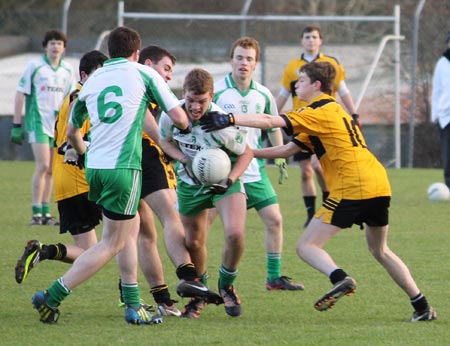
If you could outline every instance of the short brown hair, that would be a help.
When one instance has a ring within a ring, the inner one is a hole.
[[[160,60],[167,56],[171,59],[173,65],[176,61],[176,57],[167,50],[157,45],[150,45],[143,48],[140,52],[139,58],[138,62],[141,64],[145,64],[145,60],[150,59],[153,63],[157,64]]]
[[[133,29],[126,27],[117,27],[109,34],[108,41],[108,50],[110,58],[115,58],[120,57],[127,58],[131,56],[134,52],[139,50],[141,45],[141,40],[138,32]]]
[[[201,95],[207,93],[214,93],[214,83],[212,75],[207,71],[203,69],[199,68],[195,68],[188,73],[185,78],[183,86],[183,92],[192,92],[197,95]]]
[[[67,38],[65,34],[61,31],[57,29],[51,29],[45,33],[44,38],[42,42],[43,47],[45,48],[50,40],[64,41],[64,47],[66,47],[67,43]]]
[[[232,59],[234,56],[234,51],[238,46],[243,48],[246,49],[255,49],[256,53],[256,61],[258,62],[260,58],[261,51],[260,46],[257,40],[251,37],[241,37],[234,42],[230,50],[230,58]]]
[[[333,86],[336,75],[336,71],[334,67],[331,63],[327,62],[312,62],[302,66],[300,69],[300,73],[304,73],[310,78],[311,82],[320,81],[321,83],[321,88],[320,90],[324,93],[331,95],[332,93]]]
[[[318,32],[320,38],[322,39],[322,32],[320,27],[316,25],[309,25],[311,26],[306,26],[302,31],[301,36],[303,39],[304,34],[309,33],[316,31]]]

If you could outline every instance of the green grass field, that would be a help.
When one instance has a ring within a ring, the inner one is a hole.
[[[58,229],[44,226],[30,227],[30,189],[33,163],[0,161],[1,221],[1,238],[0,275],[2,284],[0,326],[0,345],[228,345],[421,345],[449,345],[450,277],[448,269],[449,265],[450,202],[433,203],[427,200],[426,189],[430,183],[442,180],[442,170],[418,169],[389,170],[392,186],[390,247],[407,263],[418,284],[438,313],[438,320],[431,323],[406,323],[412,312],[408,298],[393,282],[367,251],[364,234],[356,227],[341,232],[326,247],[339,264],[358,281],[357,294],[342,299],[331,311],[319,312],[313,309],[314,302],[331,287],[328,279],[301,262],[295,252],[296,242],[302,231],[305,214],[300,194],[299,169],[295,166],[289,167],[289,179],[282,185],[274,185],[278,193],[284,218],[285,240],[282,267],[282,273],[304,283],[307,290],[295,292],[269,292],[265,290],[265,252],[263,244],[263,228],[255,212],[250,210],[247,221],[246,248],[240,267],[240,274],[235,284],[243,305],[243,316],[234,319],[227,316],[222,306],[207,306],[198,320],[166,318],[163,324],[151,326],[130,326],[125,323],[122,309],[117,307],[118,292],[117,288],[118,274],[115,262],[111,263],[92,279],[81,286],[60,306],[61,315],[57,325],[46,325],[39,322],[38,313],[31,307],[31,295],[38,290],[45,289],[69,267],[64,264],[52,261],[43,262],[31,272],[27,280],[19,286],[14,279],[14,267],[27,240],[35,238],[43,242],[71,242],[71,235],[58,235]],[[223,239],[220,221],[216,220],[208,240],[210,283],[215,289]],[[161,244],[161,252],[165,266],[166,280],[175,299],[176,276]],[[148,287],[140,275],[141,294],[147,302],[153,304]],[[276,169],[269,168],[272,181],[276,182]],[[178,299],[181,308],[188,300]]]

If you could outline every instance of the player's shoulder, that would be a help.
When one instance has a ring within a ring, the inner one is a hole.
[[[324,61],[329,62],[334,65],[339,66],[341,65],[336,57],[329,55],[325,55],[327,54],[320,53],[320,54],[317,60],[315,61]]]
[[[226,77],[219,80],[215,81],[214,86],[214,92],[219,92],[224,90],[228,88],[226,80]]]

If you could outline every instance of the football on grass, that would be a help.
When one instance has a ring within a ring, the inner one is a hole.
[[[211,148],[199,151],[194,158],[192,165],[193,172],[196,178],[203,184],[211,185],[219,182],[224,179],[228,177],[231,169],[231,163],[228,155],[222,150],[218,148]]]
[[[450,191],[446,184],[439,182],[437,182],[430,185],[427,192],[428,192],[428,198],[432,201],[442,201],[449,200],[450,198]]]

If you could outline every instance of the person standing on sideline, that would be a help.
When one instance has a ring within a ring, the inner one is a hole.
[[[52,284],[47,290],[36,292],[32,297],[32,303],[43,323],[56,323],[59,317],[59,305],[75,288],[93,276],[122,250],[129,237],[131,229],[136,226],[136,216],[141,186],[142,132],[148,104],[157,101],[183,133],[190,132],[190,125],[186,115],[178,101],[161,76],[152,69],[137,63],[141,42],[139,34],[135,30],[125,27],[118,27],[110,33],[108,40],[108,50],[110,58],[85,83],[72,109],[67,129],[67,135],[74,148],[66,152],[66,161],[82,163],[86,153],[86,177],[90,188],[89,199],[95,201],[101,207],[103,216],[103,230],[101,240],[81,254],[66,273]],[[129,324],[143,324],[160,323],[152,318],[140,303],[140,294],[137,282],[127,282],[122,275],[124,301],[126,305],[125,318]],[[82,138],[80,129],[88,116],[90,123],[90,144],[88,148]],[[189,288],[196,287],[203,293],[204,287],[193,283]],[[131,274],[136,268],[128,268]]]
[[[291,95],[292,99],[292,109],[296,110],[306,105],[305,101],[300,99],[295,93],[295,84],[298,79],[298,70],[305,64],[311,62],[319,62],[326,61],[332,64],[336,70],[336,79],[333,85],[332,96],[339,95],[348,112],[357,120],[359,117],[349,90],[345,82],[345,72],[343,67],[336,58],[320,53],[320,49],[323,42],[321,29],[317,26],[308,26],[303,29],[301,36],[301,43],[305,51],[301,54],[300,58],[292,60],[288,63],[284,71],[281,81],[282,86],[280,91],[276,98],[278,110],[280,113]],[[329,194],[323,175],[322,169],[317,158],[312,152],[304,151],[297,153],[294,157],[294,161],[298,161],[301,171],[301,183],[304,203],[306,208],[307,217],[304,227],[306,227],[316,211],[316,189],[313,177],[315,172],[317,181],[322,190],[322,200],[324,201]]]
[[[450,188],[450,30],[447,34],[446,41],[447,48],[444,52],[442,57],[438,61],[435,67],[432,83],[432,104],[431,121],[437,123],[439,128],[440,138],[440,142],[441,158],[444,170],[444,180],[446,185]]]
[[[260,59],[261,50],[258,41],[250,37],[241,37],[233,43],[230,53],[232,72],[214,84],[214,97],[213,102],[223,109],[241,114],[265,113],[274,115],[278,115],[276,104],[272,93],[264,86],[253,80],[253,74]],[[247,198],[247,209],[255,208],[265,227],[265,238],[267,277],[266,286],[267,290],[303,290],[304,286],[291,281],[289,277],[281,275],[281,257],[283,245],[283,232],[282,217],[276,194],[266,173],[264,160],[254,158],[241,178],[243,182]],[[247,140],[251,149],[260,149],[262,144],[262,130],[254,128],[245,128],[247,135]],[[283,145],[283,138],[279,127],[267,131],[268,138],[273,146]],[[284,176],[286,162],[284,158],[276,158],[275,163],[280,167],[280,184]],[[215,209],[210,209],[209,213],[215,215]]]
[[[233,318],[242,315],[241,302],[234,287],[234,282],[238,274],[238,266],[245,247],[245,231],[246,203],[245,192],[240,177],[244,172],[253,157],[244,134],[240,129],[232,128],[210,134],[204,132],[200,127],[199,121],[207,112],[212,111],[223,112],[220,108],[212,102],[214,94],[214,85],[213,78],[210,73],[202,69],[193,69],[186,75],[183,87],[184,101],[182,105],[193,125],[191,134],[183,134],[173,125],[173,121],[163,112],[160,119],[160,146],[168,155],[178,162],[177,169],[177,185],[178,209],[186,234],[186,243],[199,274],[206,274],[206,249],[208,208],[216,207],[222,221],[224,229],[224,244],[222,254],[222,263],[219,270],[218,288],[224,303],[226,313]],[[232,168],[227,178],[216,184],[205,186],[199,183],[192,173],[192,162],[196,154],[201,150],[209,148],[221,148],[229,155],[232,163]],[[207,301],[193,297],[182,312],[183,317],[198,318],[201,311]],[[207,285],[207,275],[202,275],[201,280]]]
[[[15,278],[17,283],[22,283],[27,277],[29,273],[41,260],[56,260],[71,264],[82,252],[97,243],[95,228],[101,221],[101,210],[95,202],[88,200],[89,187],[86,180],[84,169],[64,163],[64,153],[67,147],[67,138],[66,131],[70,105],[75,98],[90,75],[108,59],[101,51],[94,50],[84,54],[80,60],[79,67],[80,79],[76,90],[66,97],[56,119],[54,139],[55,143],[53,163],[53,168],[55,201],[57,202],[60,219],[60,234],[69,232],[72,236],[76,245],[59,243],[55,244],[43,244],[35,239],[28,241],[22,256],[18,261],[15,270]],[[86,139],[89,128],[89,121],[86,121],[81,129],[82,136]]]
[[[46,32],[42,44],[45,50],[45,54],[38,58],[28,63],[17,87],[15,96],[13,126],[11,132],[11,141],[16,144],[22,145],[24,138],[24,133],[22,127],[22,114],[24,103],[26,104],[25,111],[25,127],[32,150],[36,166],[32,179],[32,216],[31,225],[59,225],[58,221],[51,215],[49,206],[53,187],[52,168],[54,127],[57,114],[66,96],[71,92],[74,85],[74,74],[72,66],[63,60],[63,56],[67,43],[67,38],[63,32],[54,29]]]
[[[340,267],[323,248],[330,239],[340,231],[355,224],[365,227],[366,238],[369,250],[374,257],[407,295],[414,310],[410,322],[435,320],[437,315],[417,286],[407,266],[388,246],[387,241],[389,225],[389,210],[391,195],[391,188],[385,168],[368,149],[365,140],[358,124],[331,95],[336,72],[334,67],[329,62],[314,62],[302,66],[295,88],[296,94],[308,103],[306,107],[277,116],[256,114],[211,114],[202,120],[202,128],[209,132],[232,125],[265,128],[282,127],[289,135],[298,134],[291,142],[282,146],[254,150],[255,157],[267,158],[288,157],[302,150],[314,150],[322,165],[326,182],[330,190],[330,195],[317,212],[298,241],[297,252],[300,258],[330,279],[333,287],[314,304],[314,308],[319,311],[329,310],[341,297],[352,294],[356,288],[356,281]]]

